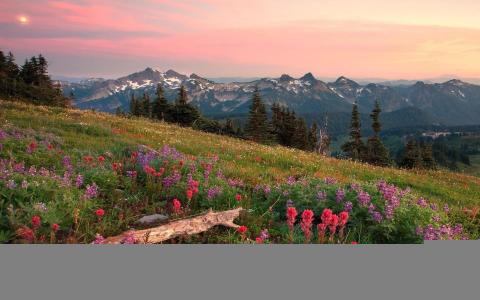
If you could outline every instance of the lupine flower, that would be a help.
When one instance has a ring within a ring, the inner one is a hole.
[[[137,171],[131,170],[132,171],[127,171],[127,176],[133,179],[135,179],[137,176]]]
[[[422,207],[427,207],[428,205],[427,201],[423,198],[422,197],[418,199],[417,204]]]
[[[210,188],[209,188],[207,192],[207,199],[211,200],[215,198],[222,193],[222,191],[221,187],[215,186]]]
[[[259,237],[264,241],[268,239],[269,238],[269,234],[267,229],[265,229],[260,232],[260,236]]]
[[[294,204],[293,200],[289,199],[288,201],[287,199],[286,205],[287,209],[289,207],[293,207],[294,205]]]
[[[79,188],[83,185],[84,179],[83,175],[79,174],[78,174],[76,178],[75,186],[78,188]]]
[[[335,178],[331,177],[326,177],[324,180],[326,184],[333,185],[331,184],[336,184],[337,182],[337,180]]]
[[[235,200],[238,202],[242,200],[242,196],[240,194],[236,194],[235,196]]]
[[[102,218],[104,216],[105,212],[104,210],[100,208],[101,209],[97,209],[95,212],[95,214],[98,218]]]
[[[346,201],[344,204],[344,210],[347,212],[351,212],[353,209],[353,203],[349,201]]]
[[[31,223],[34,229],[37,229],[41,224],[41,220],[40,216],[36,215],[33,215],[31,219]]]
[[[6,185],[7,188],[12,190],[16,188],[17,186],[17,185],[14,180],[9,180]]]
[[[94,183],[91,185],[87,185],[86,190],[84,195],[86,199],[90,199],[94,198],[98,196],[98,186]]]
[[[327,193],[324,191],[318,191],[317,194],[317,199],[318,201],[322,201],[326,200],[327,196]]]
[[[102,235],[98,234],[96,234],[95,239],[92,243],[93,244],[103,244],[105,240],[105,239]]]
[[[174,213],[179,214],[181,211],[181,203],[178,199],[174,198],[176,199],[173,199],[173,207]]]
[[[372,217],[376,222],[380,222],[384,219],[383,218],[382,214],[376,211],[375,211],[373,212],[372,213]]]
[[[302,215],[301,228],[305,236],[305,241],[308,243],[310,241],[311,235],[311,228],[313,220],[314,214],[312,210],[308,210],[308,209],[303,211]]]
[[[448,204],[445,204],[443,208],[444,212],[448,214],[450,210]]]
[[[430,207],[433,211],[437,211],[438,210],[438,206],[434,203],[432,203],[431,202]]]
[[[440,222],[440,216],[439,215],[435,215],[432,217],[432,221],[434,222],[438,222],[436,223]]]
[[[343,201],[345,196],[345,190],[343,189],[338,189],[336,192],[336,202],[339,203]]]
[[[358,201],[360,205],[365,207],[370,203],[371,199],[370,195],[366,192],[362,191],[360,191],[358,195]]]

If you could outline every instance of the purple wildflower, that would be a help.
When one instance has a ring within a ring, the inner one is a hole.
[[[287,179],[286,183],[289,185],[294,185],[296,182],[296,180],[294,176],[289,176]]]
[[[96,234],[95,239],[92,243],[93,244],[103,244],[105,240],[105,239],[102,235],[98,234]]]
[[[331,177],[326,177],[324,180],[325,183],[329,185],[336,184],[337,182],[337,180],[335,178]]]
[[[322,201],[326,200],[327,196],[327,193],[324,191],[318,191],[317,194],[317,199],[318,201]]]
[[[358,195],[358,201],[360,204],[360,205],[365,207],[370,203],[371,199],[371,197],[367,192],[361,191]]]
[[[345,197],[345,190],[340,188],[336,192],[336,202],[339,203],[343,201]]]
[[[23,180],[21,184],[21,186],[23,189],[27,189],[29,185],[29,183],[25,180]]]
[[[85,195],[84,195],[86,199],[90,199],[94,198],[98,196],[98,186],[94,183],[91,185],[87,185],[86,188]]]
[[[287,209],[289,207],[294,207],[294,203],[293,200],[289,199],[290,200],[287,200],[286,205]]]
[[[215,198],[219,195],[221,194],[222,190],[220,187],[216,186],[209,188],[207,193],[207,197],[210,201],[211,200]]]
[[[136,243],[136,239],[133,230],[131,230],[126,233],[125,234],[121,242],[121,244],[134,244]]]
[[[79,174],[78,174],[76,178],[76,182],[75,184],[77,188],[79,188],[83,185],[84,181],[84,179],[83,175]]]
[[[17,185],[14,180],[8,180],[6,186],[7,188],[12,190],[16,188]]]
[[[417,203],[419,206],[424,207],[424,208],[428,206],[428,204],[426,200],[422,197],[418,199]]]
[[[352,211],[353,207],[353,203],[349,201],[346,201],[344,204],[344,210],[350,213]]]
[[[381,222],[383,220],[383,216],[381,215],[382,214],[376,211],[375,210],[372,214],[372,218],[377,222]]]
[[[445,204],[443,208],[444,212],[448,214],[450,210],[448,204]]]

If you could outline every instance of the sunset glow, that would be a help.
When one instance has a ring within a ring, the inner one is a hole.
[[[40,52],[51,59],[51,73],[68,75],[119,76],[149,66],[165,69],[171,68],[186,73],[193,72],[206,76],[278,76],[284,72],[296,76],[309,72],[319,77],[335,77],[341,75],[360,77],[405,78],[409,79],[433,77],[449,74],[461,77],[480,77],[480,21],[476,12],[480,11],[480,2],[473,0],[418,1],[408,0],[394,2],[375,0],[356,1],[352,0],[332,1],[301,0],[297,1],[275,0],[254,1],[184,0],[98,1],[88,0],[76,1],[20,0],[0,2],[0,20],[12,20],[12,16],[24,13],[35,19],[35,26],[20,26],[31,22],[25,15],[17,19],[17,24],[0,21],[0,44],[4,50],[11,50],[24,56],[30,56]]]

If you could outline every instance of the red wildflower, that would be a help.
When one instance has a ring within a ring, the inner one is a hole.
[[[93,162],[93,157],[91,156],[84,156],[83,159],[85,162],[89,164]]]
[[[328,209],[324,209],[321,216],[321,219],[323,223],[328,224],[330,223],[330,217],[331,219],[333,212],[332,214],[332,210]]]
[[[132,152],[131,156],[131,160],[133,161],[137,161],[136,160],[138,156],[138,152]]]
[[[114,162],[113,164],[112,162],[112,167],[114,171],[118,171],[122,168],[122,164],[120,163]]]
[[[56,232],[59,230],[60,226],[56,223],[52,224],[52,229],[55,233]]]
[[[339,215],[340,222],[340,226],[345,226],[348,220],[349,216],[348,212],[344,211],[342,211]]]
[[[100,208],[101,209],[97,209],[95,212],[96,216],[99,218],[103,217],[105,213],[105,212],[104,210]]]
[[[148,165],[145,165],[143,168],[146,173],[150,175],[155,176],[156,172],[155,169]]]
[[[329,228],[330,232],[332,236],[334,235],[339,222],[339,219],[337,215],[333,214],[330,219]]]
[[[16,234],[21,237],[21,238],[30,242],[33,242],[34,238],[35,238],[34,231],[28,227],[24,226],[16,230]]]
[[[256,243],[259,244],[263,244],[263,239],[261,237],[257,237],[256,239]]]
[[[182,160],[180,160],[179,163],[180,166],[183,166],[184,165],[184,161]]]
[[[51,150],[55,147],[53,145],[49,143],[47,146],[48,150]]]
[[[98,158],[97,158],[100,163],[103,163],[105,161],[105,157],[103,156],[98,156]]]
[[[173,209],[176,214],[179,214],[181,211],[181,203],[177,198],[173,199]]]
[[[236,194],[235,197],[236,201],[241,201],[242,197],[240,194]]]
[[[238,226],[237,230],[240,234],[244,235],[248,229],[246,226],[243,225],[239,227]]]
[[[188,189],[186,193],[187,199],[190,201],[192,199],[193,195],[193,191],[190,189]]]
[[[34,229],[39,228],[41,224],[41,220],[40,216],[36,215],[31,218],[31,222]]]
[[[314,214],[312,210],[308,210],[308,209],[303,211],[302,215],[301,228],[304,233],[306,242],[309,242],[311,237],[311,230]]]
[[[318,237],[318,241],[321,243],[325,242],[324,241],[325,234],[327,226],[328,225],[324,223],[320,223],[317,225]]]
[[[29,144],[29,148],[30,152],[31,152],[35,151],[37,147],[37,143],[33,141]]]
[[[353,245],[357,245],[359,243],[355,241],[352,241],[351,244]]]

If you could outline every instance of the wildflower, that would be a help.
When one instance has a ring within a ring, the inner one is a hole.
[[[318,239],[319,243],[323,243],[326,231],[327,225],[326,223],[319,223],[317,226],[318,235]]]
[[[75,186],[78,188],[79,188],[83,185],[84,179],[83,175],[79,174],[78,174],[76,178]]]
[[[360,205],[365,207],[369,204],[371,200],[371,196],[366,192],[362,191],[360,191],[358,195],[358,201],[360,204]]]
[[[312,210],[308,210],[308,209],[303,211],[302,215],[301,228],[305,236],[305,242],[309,243],[311,236],[311,228],[313,220],[314,214]]]
[[[33,230],[28,227],[24,226],[16,230],[16,234],[21,237],[21,238],[30,242],[33,242],[35,238],[35,235]]]
[[[324,191],[318,191],[317,194],[317,199],[318,201],[322,201],[326,200],[327,196],[326,192]]]
[[[427,201],[423,198],[422,197],[418,199],[417,204],[418,205],[425,208],[425,207],[429,206],[428,205]]]
[[[33,215],[31,219],[31,223],[33,228],[36,229],[41,226],[41,220],[40,216],[36,215]]]
[[[261,237],[258,237],[255,239],[257,245],[258,244],[263,244],[264,241],[263,240]]]
[[[173,199],[173,207],[174,213],[179,214],[181,211],[181,203],[178,199],[174,198],[176,199]]]
[[[237,230],[239,233],[243,235],[244,234],[245,234],[248,229],[246,226],[243,225],[239,227],[238,226]]]
[[[218,195],[222,193],[222,189],[220,187],[216,186],[209,188],[207,192],[207,199],[211,200],[218,196]]]
[[[286,205],[287,209],[289,207],[293,207],[294,205],[294,204],[293,200],[289,199],[288,201],[287,199]]]
[[[123,238],[121,242],[121,244],[136,244],[137,242],[136,238],[133,230],[131,230],[125,233]]]
[[[430,207],[433,211],[437,211],[438,210],[438,206],[434,203],[432,203],[431,202]]]
[[[53,232],[57,232],[59,230],[60,226],[56,223],[52,224],[52,230]]]
[[[84,156],[83,159],[85,163],[90,164],[93,162],[93,157],[91,156]]]
[[[293,231],[293,227],[296,220],[297,212],[296,208],[294,207],[288,207],[287,212],[287,223],[291,231]]]
[[[343,201],[345,196],[345,190],[343,189],[338,189],[336,192],[336,202],[339,203]]]
[[[98,186],[94,183],[91,185],[87,185],[85,193],[85,195],[84,195],[86,199],[90,199],[94,198],[98,196]]]
[[[48,151],[49,150],[53,150],[54,148],[54,147],[50,142],[47,146]]]
[[[16,188],[17,185],[14,180],[9,180],[6,185],[7,188],[12,190]]]
[[[37,143],[33,141],[29,144],[29,145],[27,149],[27,153],[31,154],[32,153],[37,149]]]
[[[324,180],[325,183],[329,185],[332,185],[337,183],[337,180],[335,178],[331,177],[326,177]]]
[[[372,218],[375,220],[373,221],[380,222],[384,219],[383,218],[382,214],[376,211],[375,211],[373,212],[372,213]]]
[[[328,224],[330,223],[330,220],[333,214],[332,210],[328,209],[324,209],[321,216],[321,219],[323,223]]]
[[[268,239],[269,238],[269,234],[267,229],[265,229],[260,232],[260,236],[259,237],[264,241]]]
[[[351,244],[353,245],[357,245],[359,243],[355,241],[352,241]]]
[[[25,180],[23,180],[21,184],[21,186],[23,189],[27,189],[29,185],[29,183]]]
[[[340,224],[340,226],[345,226],[348,221],[349,216],[348,212],[344,211],[339,214]]]
[[[97,209],[95,212],[95,214],[99,219],[103,217],[105,213],[105,212],[104,210],[100,208],[101,209]]]
[[[448,204],[445,204],[443,208],[444,212],[448,214],[450,210]]]
[[[242,197],[240,194],[236,194],[235,196],[235,200],[238,202],[241,201]]]
[[[432,217],[432,221],[434,222],[438,222],[436,223],[440,222],[440,216],[439,215],[435,215]]]
[[[113,163],[112,164],[112,169],[116,172],[120,171],[122,167],[122,164],[120,163],[115,162]]]
[[[105,157],[101,155],[100,156],[99,155],[97,159],[99,163],[103,163],[105,161]]]
[[[349,201],[346,201],[344,204],[344,210],[347,212],[351,212],[353,209],[353,203]]]
[[[91,243],[94,244],[103,244],[105,240],[105,238],[101,235],[97,233],[95,237],[95,240]]]
[[[127,171],[127,177],[129,177],[133,179],[135,179],[137,176],[137,171]]]
[[[294,185],[296,182],[296,180],[294,176],[289,176],[287,179],[286,183],[289,185]]]
[[[186,196],[189,201],[192,199],[193,195],[193,191],[190,189],[188,189],[186,193]]]
[[[42,202],[39,202],[35,204],[34,203],[33,208],[36,210],[40,212],[46,212],[48,210],[46,204]]]

